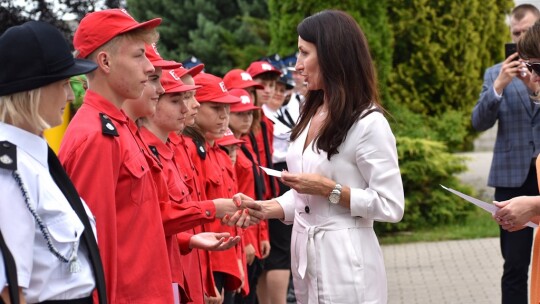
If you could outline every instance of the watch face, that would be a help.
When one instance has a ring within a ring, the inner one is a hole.
[[[337,191],[332,191],[332,192],[329,196],[329,201],[334,204],[338,204],[340,199],[340,194],[342,194]]]

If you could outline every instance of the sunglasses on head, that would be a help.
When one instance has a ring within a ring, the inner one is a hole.
[[[532,63],[528,62],[524,62],[528,70],[532,73],[534,70],[535,74],[540,76],[540,62],[536,62]]]

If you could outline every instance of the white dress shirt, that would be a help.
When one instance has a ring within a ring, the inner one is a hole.
[[[82,243],[78,246],[77,255],[81,271],[71,273],[69,264],[61,261],[51,252],[37,223],[26,205],[20,188],[10,170],[0,169],[0,183],[2,190],[0,197],[0,228],[16,263],[19,286],[23,288],[24,297],[29,304],[49,300],[57,300],[76,299],[90,296],[95,287],[95,282],[86,248]],[[11,125],[0,123],[0,141],[8,141],[17,146],[17,169],[27,190],[30,205],[34,208],[48,230],[54,247],[65,257],[70,259],[74,246],[79,240],[84,229],[83,225],[65,197],[53,180],[48,170],[47,157],[48,149],[46,141],[41,137]],[[83,203],[94,228],[95,222],[87,206]]]

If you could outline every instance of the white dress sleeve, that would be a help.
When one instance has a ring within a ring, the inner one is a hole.
[[[276,198],[277,202],[280,204],[284,211],[284,219],[282,219],[283,224],[289,224],[287,225],[293,224],[294,220],[295,212],[295,191],[291,189],[278,198]]]
[[[351,135],[355,138],[356,143],[355,156],[358,170],[368,186],[364,188],[351,188],[351,215],[384,222],[397,222],[402,219],[404,211],[404,195],[397,154],[395,139],[388,123],[381,113],[373,113],[360,120],[358,127]]]

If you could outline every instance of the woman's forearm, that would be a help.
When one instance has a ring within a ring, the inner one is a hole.
[[[273,200],[260,201],[260,205],[261,204],[263,208],[262,210],[266,219],[284,219],[285,214],[283,209],[281,205],[275,199],[271,199]]]

